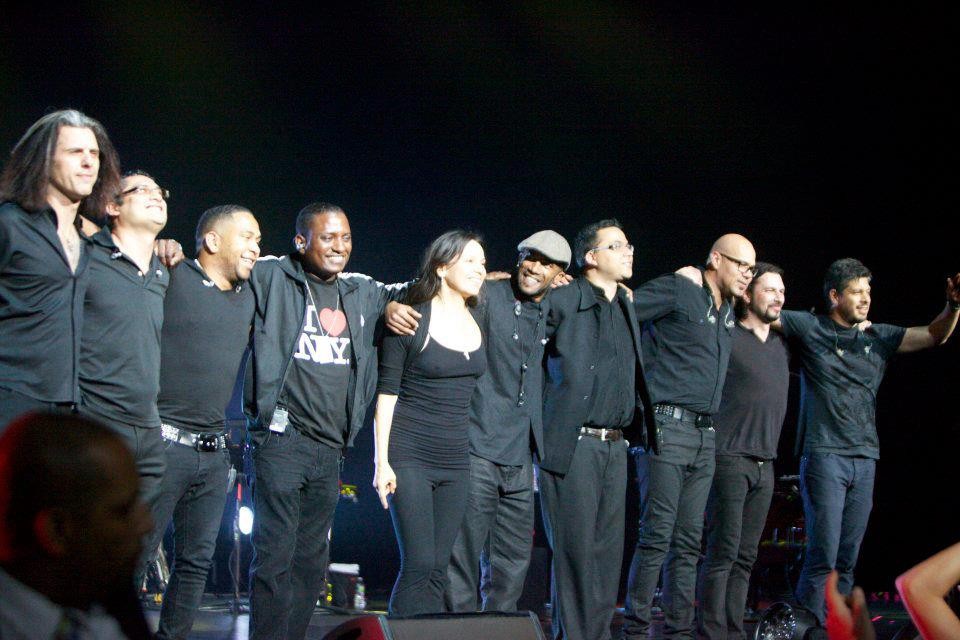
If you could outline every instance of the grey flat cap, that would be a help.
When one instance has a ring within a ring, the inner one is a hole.
[[[537,252],[561,265],[566,269],[570,266],[572,254],[570,246],[563,236],[552,230],[541,230],[528,237],[519,244],[517,248],[520,253],[526,250]]]

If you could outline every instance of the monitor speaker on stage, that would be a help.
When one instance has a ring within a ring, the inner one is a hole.
[[[443,614],[401,617],[388,617],[380,615],[365,615],[350,620],[337,627],[324,636],[324,640],[546,640],[536,615],[530,612],[506,613],[492,613]]]

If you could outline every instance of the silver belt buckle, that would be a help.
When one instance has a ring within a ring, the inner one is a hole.
[[[180,439],[179,438],[180,430],[172,425],[161,423],[161,436],[165,439],[176,442]]]
[[[605,428],[601,428],[600,431],[600,436],[601,441],[606,441],[607,439],[607,434],[608,430]]]

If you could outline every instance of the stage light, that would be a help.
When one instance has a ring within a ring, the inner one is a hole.
[[[783,602],[779,602],[772,605],[762,613],[755,629],[754,640],[810,640],[814,638],[826,637],[824,630],[818,627],[816,619],[808,610],[798,607],[793,607]]]
[[[241,506],[238,513],[238,530],[244,535],[249,535],[252,531],[254,516],[252,509],[246,506]]]

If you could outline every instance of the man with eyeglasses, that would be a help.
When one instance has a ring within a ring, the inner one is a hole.
[[[943,344],[953,332],[960,314],[960,273],[946,280],[946,307],[929,325],[905,328],[887,324],[873,324],[864,329],[871,303],[871,272],[858,259],[846,258],[830,264],[822,288],[829,312],[825,315],[783,310],[780,321],[785,336],[796,346],[801,365],[801,412],[796,443],[802,454],[800,468],[802,494],[808,542],[795,596],[824,623],[824,591],[827,577],[834,568],[839,573],[839,592],[849,595],[854,585],[853,573],[872,507],[876,462],[880,456],[876,423],[876,396],[888,362],[895,354],[912,352]]]
[[[633,251],[619,222],[611,219],[589,224],[576,235],[573,254],[583,273],[573,284],[552,291],[548,316],[543,418],[545,446],[539,466],[540,491],[546,533],[553,551],[551,596],[553,637],[571,640],[600,640],[610,637],[610,626],[617,600],[624,541],[625,486],[627,478],[627,445],[623,431],[630,426],[641,403],[647,409],[639,329],[634,308],[619,284],[633,274]]]
[[[165,465],[157,404],[160,364],[160,339],[163,320],[163,305],[170,275],[154,252],[156,237],[167,222],[167,191],[145,172],[135,171],[125,175],[113,200],[106,205],[106,224],[91,239],[89,250],[89,281],[84,300],[84,319],[80,345],[79,380],[82,413],[107,425],[124,438],[134,455],[141,480],[141,496],[149,507],[156,499]]]
[[[655,414],[651,442],[634,450],[640,494],[640,521],[639,534],[628,580],[623,631],[624,638],[646,637],[651,623],[652,602],[663,565],[662,606],[665,637],[693,637],[694,596],[704,512],[715,467],[715,434],[712,419],[719,407],[731,349],[731,337],[735,322],[731,299],[742,295],[754,276],[756,257],[752,244],[741,235],[728,234],[718,238],[708,254],[700,286],[677,272],[656,278],[633,291],[637,320],[643,324],[643,349],[647,370],[647,383]]]
[[[744,636],[743,620],[751,574],[774,489],[774,461],[787,408],[789,381],[789,354],[785,339],[776,331],[771,331],[771,324],[779,319],[785,296],[782,269],[769,263],[757,263],[758,272],[736,305],[738,320],[733,332],[731,355],[719,410],[713,417],[716,431],[716,469],[707,504],[706,527],[707,547],[698,578],[697,616],[698,634],[709,639],[743,640]]]
[[[88,279],[89,250],[80,228],[81,214],[98,215],[117,191],[119,180],[117,155],[102,124],[78,111],[65,110],[50,113],[36,121],[15,145],[0,177],[0,431],[13,418],[29,410],[64,413],[73,411],[79,402],[77,379],[83,300]]]

